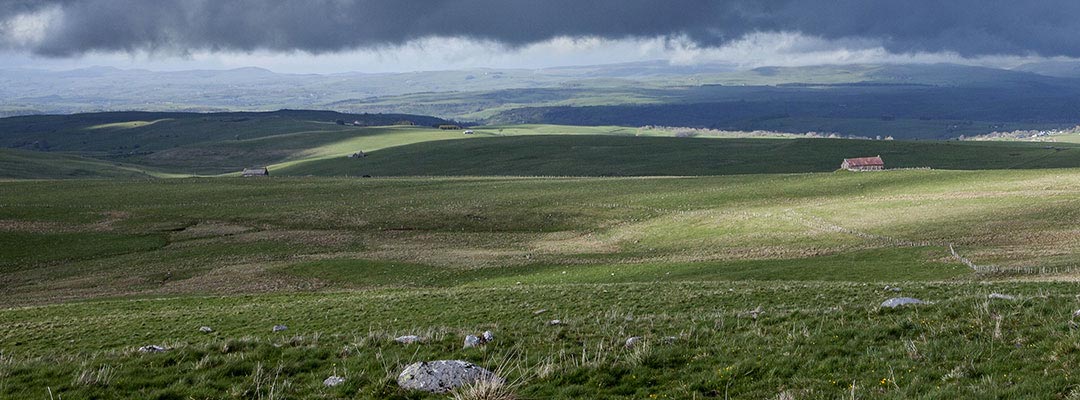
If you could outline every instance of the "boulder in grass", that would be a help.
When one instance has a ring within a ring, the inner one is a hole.
[[[406,336],[401,336],[394,339],[396,343],[397,342],[403,344],[407,344],[418,343],[422,341],[420,337],[415,335],[404,335]]]
[[[898,297],[896,298],[892,298],[885,301],[881,305],[882,308],[895,308],[908,305],[927,304],[921,300],[916,298],[906,297]]]
[[[485,343],[491,342],[495,339],[494,335],[492,331],[484,331],[480,337],[483,343],[487,344]]]
[[[288,329],[288,327],[284,325],[274,325],[272,329],[272,332],[279,332],[284,331]]]
[[[638,336],[633,336],[635,337],[631,337],[626,340],[624,345],[626,349],[631,349],[641,344],[642,340],[642,338]]]
[[[482,342],[480,338],[474,335],[467,335],[464,340],[464,348],[471,348],[481,346]]]
[[[165,352],[167,349],[164,347],[156,345],[146,345],[148,346],[143,346],[138,349],[139,352],[144,353],[156,353]]]
[[[558,319],[556,319],[548,321],[547,325],[551,326],[555,326],[563,324],[562,323],[562,321]]]
[[[441,361],[420,362],[409,365],[398,375],[397,382],[400,387],[407,390],[418,390],[433,393],[446,393],[459,387],[487,380],[505,382],[503,378],[499,377],[490,371],[465,361],[457,360],[439,360]]]
[[[205,333],[212,333],[213,331],[213,329],[211,327],[207,326],[201,326],[199,329],[200,332]]]
[[[345,382],[345,378],[338,376],[334,375],[329,377],[323,381],[324,386],[329,387],[334,387],[339,385]]]

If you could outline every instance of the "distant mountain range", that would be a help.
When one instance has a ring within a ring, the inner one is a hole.
[[[727,64],[680,66],[659,61],[608,65],[538,69],[484,69],[401,73],[281,74],[259,68],[159,72],[98,67],[67,71],[48,71],[24,69],[0,70],[0,116],[111,111],[261,111],[291,108],[330,110],[351,113],[408,113],[484,123],[551,123],[585,125],[660,125],[739,129],[769,129],[799,132],[820,131],[869,136],[884,133],[900,137],[943,138],[994,131],[1080,124],[1080,64],[1065,62],[1030,63],[1011,70],[947,64],[837,65],[798,67],[768,67],[740,71]]]

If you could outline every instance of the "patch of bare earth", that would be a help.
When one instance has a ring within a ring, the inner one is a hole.
[[[267,230],[254,232],[243,233],[231,236],[229,240],[233,240],[241,243],[247,243],[261,241],[277,241],[318,246],[338,246],[362,242],[362,237],[352,232],[346,231],[324,230]]]
[[[101,213],[102,218],[99,222],[88,224],[65,223],[48,221],[6,220],[0,220],[0,231],[5,232],[20,232],[46,234],[52,233],[100,232],[114,230],[116,224],[130,217],[130,213],[121,211],[108,211]]]
[[[218,293],[222,294],[275,292],[288,291],[309,291],[324,288],[326,284],[317,280],[289,276],[272,272],[278,265],[277,263],[253,263],[227,266],[216,268],[206,273],[187,279],[167,282],[159,288],[145,291],[144,294]]]
[[[170,240],[186,240],[211,237],[225,236],[229,236],[247,232],[255,228],[233,224],[217,222],[201,222],[199,223],[170,234]]]
[[[55,222],[39,221],[5,220],[0,220],[0,231],[5,232],[45,233],[68,233],[81,231],[78,225],[64,224]]]
[[[107,211],[102,213],[103,219],[95,224],[90,225],[91,230],[98,231],[109,231],[113,230],[116,224],[130,218],[130,213],[122,211]]]

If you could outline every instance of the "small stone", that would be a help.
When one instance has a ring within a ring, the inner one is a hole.
[[[757,320],[758,316],[764,313],[763,307],[759,305],[755,309],[748,311],[739,313],[737,317],[743,318],[747,318],[747,317]]]
[[[334,387],[339,385],[345,382],[345,378],[336,375],[329,377],[323,381],[324,386],[329,387]]]
[[[886,291],[896,292],[900,292],[903,290],[899,287],[895,287],[887,285],[886,285],[884,289]]]
[[[546,323],[550,326],[562,325],[562,321],[558,319],[553,319],[555,320],[551,320]],[[1080,311],[1077,312],[1080,313]]]
[[[888,308],[896,308],[901,306],[917,304],[926,304],[925,302],[919,299],[908,297],[899,297],[897,298],[892,298],[885,301],[881,304],[881,307]]]
[[[485,369],[468,362],[459,360],[439,360],[441,361],[421,362],[415,363],[405,367],[398,377],[397,382],[400,387],[407,390],[419,390],[434,393],[446,393],[456,388],[482,381],[505,382],[504,379]]]
[[[464,340],[464,348],[471,348],[480,346],[482,343],[480,338],[474,335],[467,335]]]
[[[420,337],[415,335],[404,335],[406,336],[401,336],[394,339],[394,341],[403,344],[407,344],[418,343],[422,341]]]
[[[544,313],[548,311],[547,309],[540,309],[533,312],[533,315],[539,315]]]
[[[284,331],[288,329],[288,327],[284,325],[274,325],[272,329],[272,332],[279,332]]]
[[[1010,301],[1018,299],[1015,296],[997,293],[992,293],[988,295],[988,299],[993,299],[1008,300]]]
[[[154,353],[165,352],[167,349],[161,346],[155,345],[146,345],[148,346],[143,346],[138,349],[139,352],[144,353]]]
[[[207,326],[201,326],[199,329],[200,332],[205,333],[212,333],[213,331],[213,329],[211,327]]]
[[[635,337],[631,337],[626,340],[624,345],[626,349],[631,349],[635,347],[641,343],[642,339],[642,338],[638,336],[633,336]]]
[[[495,339],[493,332],[489,331],[486,331],[481,334],[482,343],[486,343],[491,342]]]

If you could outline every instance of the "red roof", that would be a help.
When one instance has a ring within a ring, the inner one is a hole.
[[[884,163],[880,156],[870,157],[857,158],[845,159],[845,161],[849,167],[855,167],[878,166],[884,166]]]

